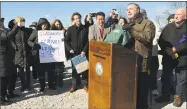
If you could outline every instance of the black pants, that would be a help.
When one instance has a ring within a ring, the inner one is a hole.
[[[7,92],[8,82],[10,77],[8,76],[4,77],[0,77],[0,98],[1,102],[3,99],[4,101],[7,94]]]
[[[176,82],[177,80],[176,89],[176,95],[183,97],[185,96],[185,91],[186,93],[185,89],[186,91],[186,85],[187,79],[186,81],[187,77],[186,78],[187,74],[187,70],[182,70],[178,69],[177,71],[176,69]]]
[[[147,72],[139,72],[138,76],[137,91],[137,109],[147,109],[148,107],[148,99],[149,85],[149,76]]]
[[[59,63],[54,63],[55,65],[55,85],[61,87],[63,86],[63,74],[65,67],[64,62],[57,62]]]
[[[46,80],[45,76],[45,72],[47,72],[48,76],[48,86],[50,87],[54,87],[55,85],[55,77],[54,68],[54,64],[52,63],[39,63],[38,65],[37,63],[37,68],[40,85],[40,88],[45,88],[45,80]]]
[[[31,87],[31,81],[30,83],[31,79],[30,81],[31,77],[30,79],[31,75],[29,66],[27,66],[26,69],[25,68],[21,67],[18,67],[18,71],[19,69],[18,74],[21,80],[21,83],[22,89],[30,89]],[[24,68],[25,70],[24,72]]]
[[[162,77],[161,75],[162,89],[162,94],[168,96],[169,96],[171,91],[170,90],[172,86],[171,79],[173,74],[173,70],[174,68],[171,64],[173,63],[168,63],[167,60],[162,60],[165,61],[163,64]]]
[[[16,72],[11,76],[10,77],[10,81],[8,83],[8,91],[9,93],[13,93],[13,92],[15,89],[17,77],[17,72]]]
[[[38,76],[36,68],[37,68],[35,63],[33,66],[32,64],[32,73],[33,79],[38,79]]]
[[[151,64],[150,67],[151,65],[150,72],[150,87],[153,91],[153,89],[157,89],[157,74],[159,66],[158,56],[152,56],[151,60]]]
[[[72,88],[77,88],[77,86],[81,84],[81,80],[80,75],[82,75],[82,84],[86,87],[88,87],[88,71],[83,72],[80,74],[78,74],[74,66],[72,64],[73,69],[72,70]]]

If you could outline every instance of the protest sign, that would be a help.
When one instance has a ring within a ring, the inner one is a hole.
[[[77,56],[75,56],[75,57],[71,59],[74,66],[78,74],[79,74],[87,70],[88,70],[89,65],[88,67],[88,61],[86,57],[87,56],[82,57],[79,55]]]
[[[64,42],[62,40],[64,37],[64,32],[62,31],[49,31],[45,30],[47,31],[38,31],[38,43],[40,44],[41,48],[39,51],[40,61],[40,63],[45,63],[58,62],[62,62],[66,60],[65,57],[65,51]]]

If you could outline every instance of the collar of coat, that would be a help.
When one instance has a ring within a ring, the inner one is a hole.
[[[181,21],[181,25],[180,23],[178,27],[177,27],[174,21],[172,24],[172,27],[179,28],[179,30],[182,26],[182,25],[186,24],[185,25],[187,24],[187,19],[185,19],[182,23]]]
[[[130,21],[130,25],[134,25],[136,23],[140,24],[142,22],[144,18],[142,17],[137,17],[139,18],[135,18],[137,19],[133,21],[133,20]]]
[[[73,27],[75,27],[77,29],[83,29],[84,27],[85,26],[81,24],[79,27],[77,25],[73,25]]]
[[[135,23],[139,23],[140,24],[143,20],[145,18],[140,17],[136,19],[135,22]]]

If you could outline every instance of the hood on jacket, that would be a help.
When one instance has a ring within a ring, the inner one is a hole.
[[[12,29],[15,25],[14,21],[16,20],[14,19],[13,19],[9,21],[8,25],[9,29]]]
[[[45,23],[47,23],[48,27],[47,30],[51,29],[50,28],[50,25],[49,21],[45,18],[40,18],[37,24],[37,30],[41,30],[41,25]]]

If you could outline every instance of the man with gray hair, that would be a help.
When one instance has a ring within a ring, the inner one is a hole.
[[[183,103],[184,100],[183,100],[185,93],[184,88],[185,90],[186,85],[187,63],[187,30],[186,25],[187,27],[186,13],[186,9],[184,8],[178,8],[175,13],[174,22],[167,25],[166,26],[161,34],[159,41],[159,45],[160,45],[162,51],[164,52],[163,57],[163,62],[166,62],[167,59],[167,63],[163,63],[163,66],[171,67],[175,68],[176,78],[176,93],[175,93],[173,105],[177,107],[181,107]],[[162,81],[163,85],[162,83],[162,96],[154,100],[159,103],[164,102],[169,102],[170,100],[170,85],[169,85],[172,74],[172,72],[168,72],[166,71],[168,70],[163,68]]]
[[[152,42],[155,36],[155,27],[153,23],[147,19],[143,18],[140,12],[140,8],[138,4],[132,3],[131,2],[128,6],[127,11],[127,16],[130,22],[128,25],[124,25],[124,27],[123,28],[128,30],[131,34],[133,38],[132,39],[132,43],[131,47],[136,49],[134,50],[139,54],[138,65],[138,77],[137,88],[138,86],[137,93],[137,104],[136,108],[139,109],[147,109],[148,107],[148,99],[149,81],[149,72],[148,74],[149,68],[149,62],[151,58],[152,46]]]

